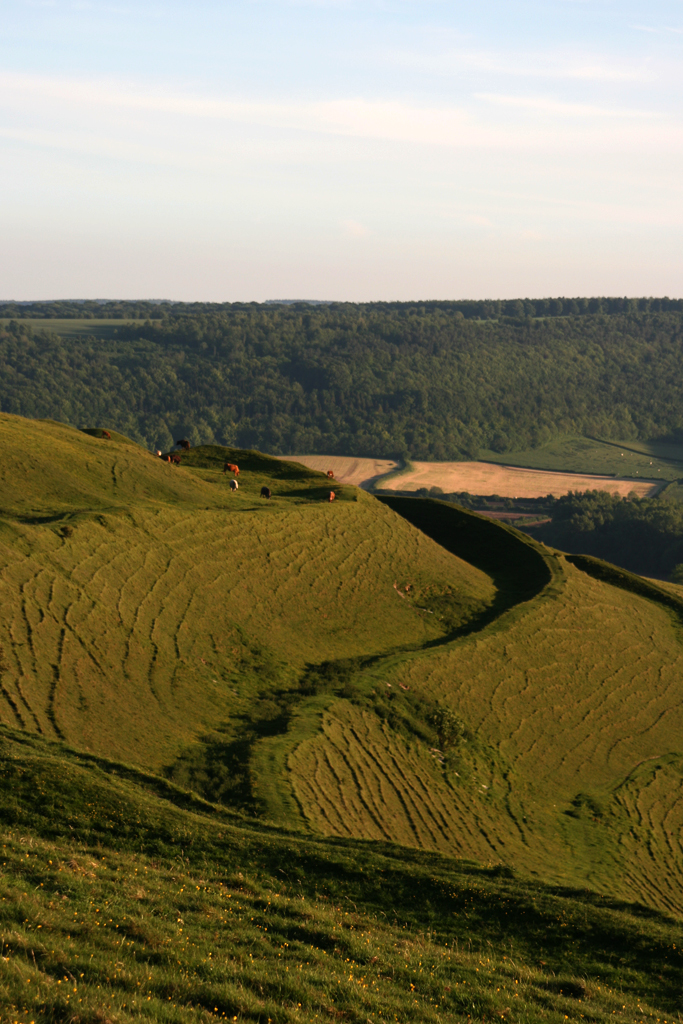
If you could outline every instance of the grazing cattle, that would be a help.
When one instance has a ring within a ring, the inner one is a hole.
[[[181,463],[181,457],[179,454],[175,454],[170,457],[170,461],[175,465],[180,465]]]
[[[231,492],[235,492],[238,488],[239,486],[238,482],[234,479],[230,481],[230,488]]]
[[[161,450],[157,449],[155,449],[155,456],[157,457],[161,457],[162,455],[162,454]]]
[[[235,464],[225,461],[223,473],[230,472],[234,473],[236,478],[239,474],[239,465]]]
[[[327,471],[327,477],[331,479],[335,478],[334,477],[334,473],[331,469]]]
[[[272,494],[271,490],[267,487],[263,486],[260,493],[262,498],[270,499]]]
[[[176,441],[176,446],[181,447],[185,451],[189,451],[191,447],[190,442],[184,438],[180,440]]]
[[[336,496],[334,491],[330,491],[328,500],[330,502],[334,501]]]
[[[111,435],[109,431],[103,429],[102,433],[102,437],[106,439],[111,439]]]

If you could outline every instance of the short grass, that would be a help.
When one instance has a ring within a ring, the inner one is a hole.
[[[239,802],[250,799],[249,749],[260,735],[284,727],[307,665],[351,658],[369,658],[438,641],[480,614],[495,600],[495,585],[485,573],[450,554],[392,512],[354,488],[340,489],[340,500],[328,503],[328,481],[320,474],[251,452],[211,448],[193,450],[176,469],[129,443],[95,437],[62,426],[0,417],[0,432],[6,453],[0,524],[0,647],[4,649],[0,717],[8,724],[69,741],[85,749],[179,772],[182,779]],[[240,464],[240,489],[234,495],[222,470],[226,457]],[[270,502],[259,497],[264,482],[274,491]],[[203,762],[211,750],[212,770]]]
[[[22,318],[21,323],[27,323],[35,331],[46,331],[69,337],[90,337],[109,338],[130,322],[120,319],[60,319]],[[7,318],[0,318],[0,325],[5,326],[11,321]]]
[[[681,1021],[679,924],[662,915],[582,892],[552,888],[515,874],[381,843],[313,839],[245,821],[164,782],[116,763],[92,760],[60,746],[2,729],[0,736],[2,878],[0,882],[0,1020],[14,1024],[240,1021],[279,1024],[344,1020],[355,1024],[503,1020],[525,1024],[572,1020],[641,1022]]]
[[[683,718],[681,630],[683,604],[665,590],[608,566],[608,574],[596,574],[534,544],[521,546],[516,531],[459,512],[444,504],[389,497],[390,504],[459,554],[469,547],[470,558],[482,568],[506,565],[512,578],[498,577],[498,613],[480,628],[439,647],[379,660],[354,679],[353,710],[333,699],[323,708],[311,705],[309,732],[293,722],[291,744],[282,756],[304,817],[318,830],[336,835],[361,834],[519,867],[562,884],[590,885],[600,890],[683,914],[680,782],[674,784]],[[448,747],[427,729],[429,710],[441,701],[464,725],[464,735]],[[644,814],[636,794],[642,787],[649,810]],[[479,524],[480,536],[462,526],[468,521]],[[664,773],[670,785],[652,783]],[[488,529],[499,543],[485,543]],[[526,580],[528,591],[513,590]]]
[[[683,916],[683,870],[680,738],[683,733],[683,607],[676,593],[593,561],[567,558],[515,530],[444,503],[396,497],[382,499],[342,486],[339,501],[328,503],[329,482],[315,471],[252,452],[212,447],[193,449],[176,469],[125,440],[2,416],[0,430],[6,453],[0,522],[0,715],[6,727],[34,734],[37,749],[51,740],[165,775],[165,800],[174,783],[223,805],[222,811],[187,801],[191,810],[248,827],[225,808],[248,815],[273,879],[297,849],[352,850],[344,864],[372,849],[359,840],[396,844],[393,863],[437,865],[439,856],[457,856],[605,897]],[[85,815],[96,841],[113,844],[132,808],[109,820],[104,803]],[[12,775],[6,824],[20,827],[27,792]],[[240,489],[233,495],[222,470],[226,457],[240,464]],[[545,958],[550,918],[536,932],[536,965]],[[396,906],[393,878],[374,914]],[[364,1005],[342,1012],[365,1021],[376,1011]],[[489,959],[500,967],[500,943],[491,932]],[[470,1007],[449,1003],[452,1019],[466,1019]],[[151,806],[137,813],[142,827],[158,813]],[[474,1020],[498,1008],[475,1003]],[[208,871],[212,853],[197,879],[226,877]],[[263,1007],[247,1012],[273,1017],[265,994]],[[269,502],[259,496],[264,483],[274,492]],[[190,839],[177,845],[185,858]]]
[[[649,443],[628,441],[622,443],[582,437],[568,437],[551,442],[536,449],[525,451],[498,453],[490,451],[479,451],[477,457],[479,461],[538,469],[586,474],[611,474],[617,477],[659,479],[673,481],[683,477],[683,446],[654,442]]]

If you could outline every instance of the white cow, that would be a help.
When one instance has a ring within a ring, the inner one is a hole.
[[[230,482],[230,488],[232,492],[234,492],[238,489],[239,485],[237,481],[238,480],[232,479]]]

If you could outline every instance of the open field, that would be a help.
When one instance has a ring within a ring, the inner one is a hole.
[[[629,574],[611,570],[625,585],[611,586],[560,557],[547,563],[551,571],[545,586],[539,575],[537,595],[510,607],[484,628],[438,649],[384,659],[354,678],[356,709],[314,699],[305,729],[305,705],[278,744],[300,807],[312,827],[332,835],[363,834],[474,858],[509,863],[564,885],[587,885],[683,914],[683,838],[679,783],[674,783],[683,718],[682,657],[677,616],[683,617],[683,603],[666,604],[670,591],[653,586],[642,596],[631,588]],[[471,536],[451,531],[459,513],[441,504],[443,525],[430,516],[428,503],[413,499],[386,499],[424,528],[439,533],[461,553],[469,547],[478,563],[501,555],[487,552],[485,536],[478,551]],[[457,741],[428,741],[404,725],[436,700],[448,707],[462,727]],[[515,562],[515,532],[509,529],[509,563]],[[499,594],[507,583],[498,579]]]
[[[527,468],[595,475],[609,475],[650,478],[674,481],[683,476],[683,446],[656,441],[651,443],[634,441],[616,442],[584,437],[569,437],[559,439],[537,448],[522,451],[499,453],[484,450],[479,452],[479,461]]]
[[[324,473],[331,469],[333,471],[335,480],[342,483],[367,488],[377,477],[396,471],[398,463],[392,460],[370,459],[347,457],[341,456],[297,455],[295,456],[280,456],[281,459],[295,462]]]
[[[48,318],[34,318],[22,317],[20,322],[27,324],[35,331],[46,331],[66,337],[83,337],[94,336],[104,338],[112,337],[117,330],[131,322],[123,319],[70,319]],[[7,318],[0,318],[0,326],[5,326],[11,321]]]
[[[558,497],[571,491],[602,490],[625,496],[633,491],[641,497],[655,495],[661,488],[661,483],[656,480],[622,479],[584,474],[553,472],[480,462],[453,462],[433,463],[413,462],[413,471],[382,481],[381,490],[413,491],[422,488],[440,487],[445,493],[466,491],[470,493],[483,495],[496,494],[501,496],[522,498],[543,497],[549,494]]]
[[[683,455],[683,451],[673,446],[658,446],[659,458],[652,450],[652,457],[604,442],[594,442],[588,439],[576,439],[529,452],[505,455],[506,462],[502,465],[500,456],[465,462],[412,462],[407,470],[382,480],[378,479],[397,470],[399,464],[394,461],[318,455],[281,457],[323,472],[332,469],[338,482],[370,489],[408,491],[436,487],[447,493],[466,491],[472,494],[497,494],[503,497],[533,498],[551,495],[558,497],[572,490],[603,490],[624,496],[633,491],[642,497],[656,494],[683,475],[683,462],[674,461],[674,453]],[[600,466],[604,472],[586,472],[586,467]]]

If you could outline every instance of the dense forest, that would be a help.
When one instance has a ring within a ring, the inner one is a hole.
[[[482,447],[501,452],[534,447],[562,434],[596,435],[619,440],[670,436],[683,428],[683,409],[680,371],[683,346],[683,302],[666,299],[554,299],[496,303],[290,304],[54,303],[0,306],[0,316],[14,317],[0,332],[0,410],[27,416],[52,418],[79,425],[107,425],[147,445],[168,448],[176,437],[186,436],[194,443],[215,441],[259,448],[275,454],[314,452],[382,457],[403,456],[435,460],[474,457]],[[106,336],[64,337],[42,329],[35,317],[121,318],[121,324]]]
[[[657,499],[624,498],[601,491],[593,491],[580,494],[571,493],[556,500],[551,507],[551,523],[533,530],[535,536],[565,551],[594,555],[639,574],[683,582],[683,504]]]

